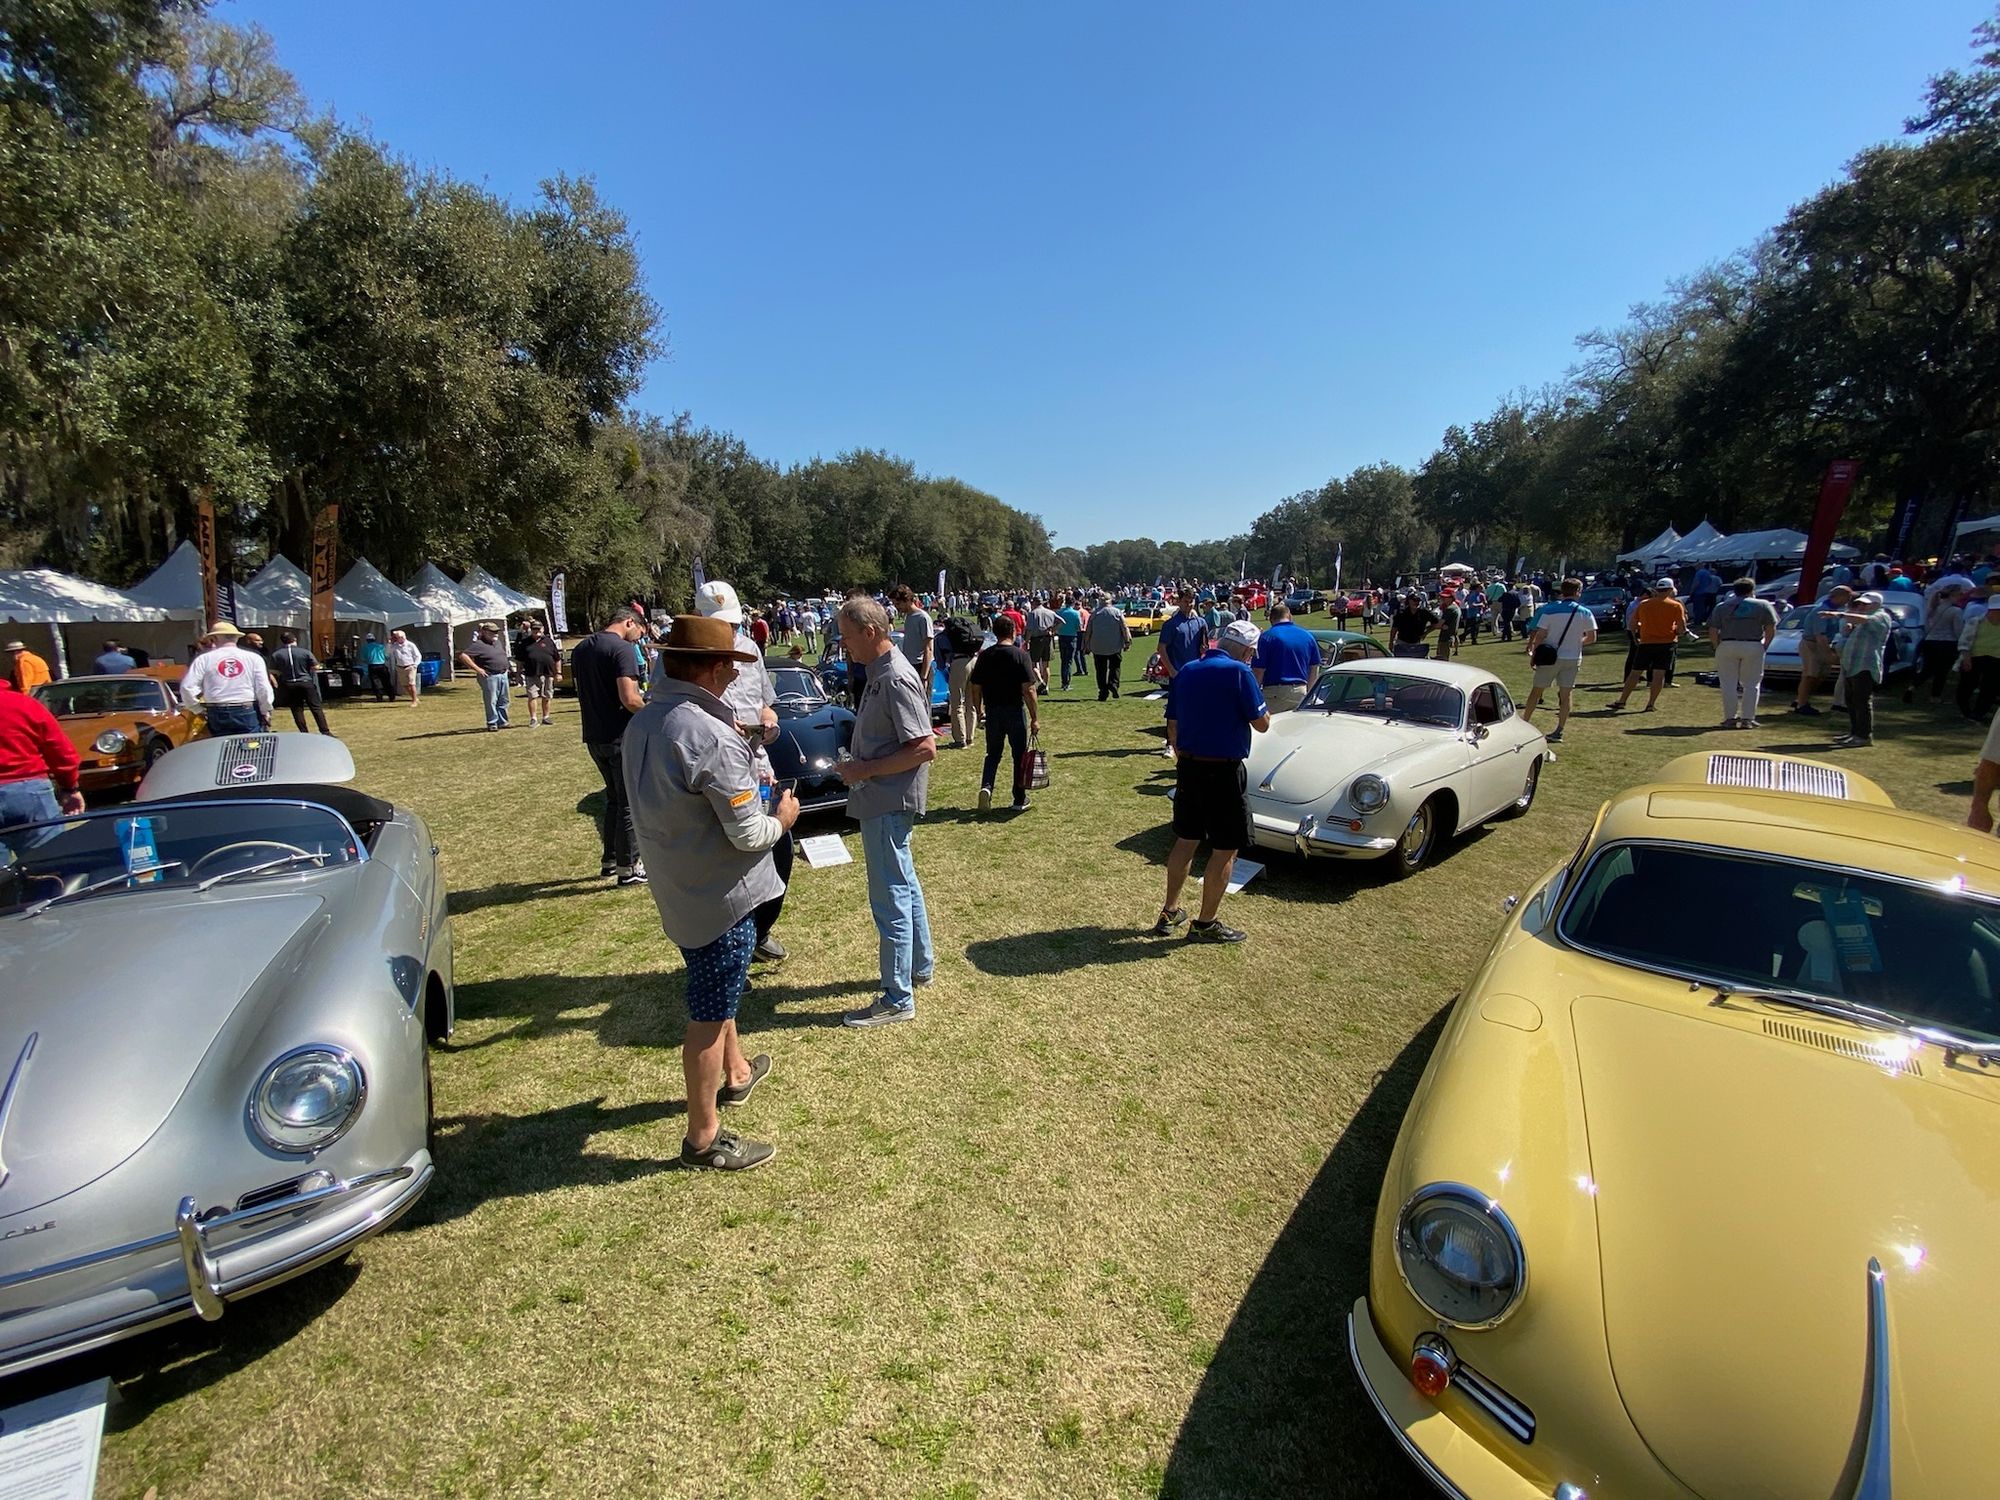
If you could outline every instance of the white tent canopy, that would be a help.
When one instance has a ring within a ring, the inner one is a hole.
[[[453,581],[434,564],[426,563],[405,584],[405,592],[431,610],[434,616],[447,620],[454,626],[491,617],[494,611],[491,604]]]
[[[1954,542],[1970,534],[1996,531],[2000,531],[2000,514],[1984,518],[1963,522],[1955,528]]]
[[[1447,573],[1452,574],[1472,574],[1477,571],[1472,565],[1460,562],[1455,562],[1442,565],[1439,570],[1441,574]]]
[[[1718,536],[1691,556],[1679,557],[1678,561],[1690,563],[1720,563],[1801,562],[1809,540],[1805,533],[1783,528]],[[1829,549],[1829,558],[1850,558],[1857,555],[1856,548],[1834,542]]]
[[[1668,556],[1674,547],[1683,540],[1680,533],[1670,524],[1661,534],[1645,545],[1618,555],[1617,562],[1647,562]]]
[[[547,609],[546,600],[527,595],[506,585],[482,568],[475,566],[467,571],[459,583],[462,589],[481,600],[491,617],[502,618],[511,614],[523,612],[541,612]]]
[[[336,598],[344,596],[367,611],[366,618],[382,621],[391,628],[428,625],[443,622],[431,610],[393,583],[365,559],[358,559],[335,585]]]
[[[0,621],[47,624],[164,621],[168,616],[165,610],[144,604],[120,590],[52,570],[39,568],[0,573]]]
[[[1678,563],[1697,559],[1704,548],[1723,536],[1706,518],[1695,529],[1683,536],[1664,553],[1656,555],[1655,561]]]
[[[200,621],[205,601],[198,550],[192,541],[183,540],[164,562],[143,580],[127,591],[129,597],[143,604],[159,608],[165,612],[164,618],[173,620]]]

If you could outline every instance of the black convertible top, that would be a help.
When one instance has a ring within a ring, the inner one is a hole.
[[[215,787],[166,799],[163,804],[220,800],[300,801],[319,804],[331,809],[345,819],[365,843],[370,843],[376,830],[393,818],[395,808],[389,803],[348,786],[323,783],[270,784],[264,783]]]

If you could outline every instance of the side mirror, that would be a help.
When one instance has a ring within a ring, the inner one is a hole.
[[[1489,725],[1479,723],[1472,726],[1468,738],[1474,743],[1480,743],[1487,739],[1491,733]]]

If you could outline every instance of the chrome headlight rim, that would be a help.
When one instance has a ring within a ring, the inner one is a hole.
[[[1389,786],[1383,777],[1374,773],[1363,773],[1354,778],[1349,787],[1347,797],[1348,804],[1355,812],[1365,816],[1380,812],[1389,805],[1391,794]]]
[[[118,756],[131,747],[134,741],[120,729],[110,728],[100,733],[93,741],[93,747],[99,754]]]
[[[360,1116],[368,1094],[367,1074],[351,1051],[336,1044],[316,1044],[297,1046],[279,1055],[259,1074],[246,1105],[247,1118],[257,1139],[272,1150],[290,1156],[313,1157],[342,1138]],[[310,1055],[330,1059],[348,1079],[353,1097],[338,1124],[306,1141],[285,1139],[275,1135],[264,1117],[267,1091],[283,1069]]]
[[[1406,1199],[1397,1216],[1393,1255],[1401,1281],[1413,1299],[1433,1317],[1453,1327],[1476,1331],[1494,1328],[1505,1322],[1521,1305],[1528,1287],[1528,1267],[1523,1242],[1511,1219],[1491,1196],[1461,1182],[1437,1181],[1422,1185]],[[1514,1288],[1505,1305],[1490,1318],[1475,1321],[1456,1318],[1428,1303],[1412,1281],[1405,1258],[1405,1249],[1412,1244],[1411,1225],[1415,1213],[1440,1199],[1474,1210],[1500,1233],[1512,1256],[1515,1269]]]

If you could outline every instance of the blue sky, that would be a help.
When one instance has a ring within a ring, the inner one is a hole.
[[[1675,278],[1748,244],[1867,145],[1896,135],[1929,74],[1969,62],[1969,32],[1992,8],[1965,0],[1414,5],[606,4],[227,0],[218,15],[265,26],[308,93],[404,156],[524,202],[554,172],[589,174],[632,221],[671,351],[651,370],[638,404],[727,429],[781,464],[858,447],[884,448],[1042,515],[1062,545],[1143,534],[1194,539],[1237,532],[1277,499],[1378,459],[1419,464],[1449,423],[1477,420],[1508,392],[1561,378],[1579,332],[1616,322]]]

